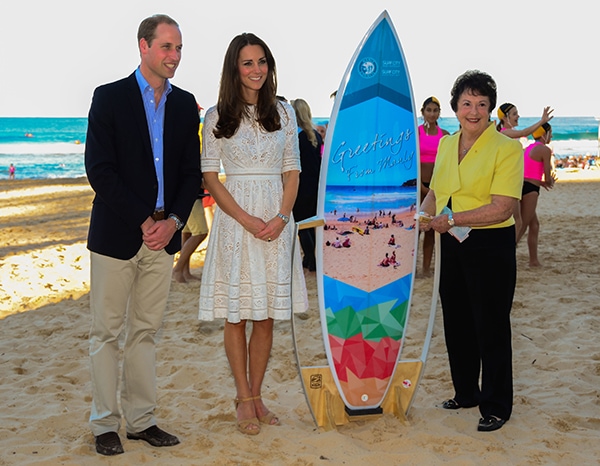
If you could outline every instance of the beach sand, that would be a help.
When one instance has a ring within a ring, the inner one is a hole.
[[[600,305],[598,283],[600,260],[597,235],[600,170],[597,176],[565,172],[553,190],[541,193],[538,211],[541,224],[540,258],[545,268],[529,269],[525,243],[518,247],[518,282],[512,315],[513,329],[515,404],[512,418],[499,432],[477,433],[478,409],[448,411],[439,407],[452,393],[439,311],[424,374],[406,424],[390,415],[354,422],[327,432],[315,427],[304,398],[296,368],[290,322],[277,322],[273,352],[262,391],[269,407],[282,419],[281,427],[265,427],[257,437],[242,436],[235,428],[233,385],[222,345],[222,322],[199,323],[196,316],[200,282],[184,284],[173,282],[164,324],[158,336],[158,425],[178,435],[183,443],[171,448],[152,448],[144,442],[126,440],[124,428],[120,431],[126,453],[109,459],[96,454],[87,423],[91,398],[87,356],[89,321],[89,254],[84,245],[92,194],[84,180],[21,180],[0,182],[0,375],[0,465],[135,465],[309,465],[452,464],[456,465],[499,464],[523,465],[556,464],[600,464],[600,399]],[[316,365],[323,361],[315,273],[306,273],[311,310],[295,323],[303,365]],[[419,355],[430,302],[432,278],[417,278],[404,356]],[[192,258],[193,272],[201,274],[201,253]]]
[[[325,218],[328,229],[323,231],[323,241],[326,246],[323,253],[324,263],[328,264],[328,269],[323,271],[326,275],[353,286],[369,291],[378,289],[407,275],[412,272],[416,235],[414,216],[414,212],[395,213],[396,222],[392,222],[392,217],[387,213],[381,216],[373,212],[353,216],[353,221],[340,221],[337,215],[326,214]],[[385,267],[378,265],[387,257],[395,257],[394,263]],[[337,243],[341,243],[347,239],[351,242],[349,247],[333,247]],[[380,229],[369,226],[367,222],[374,219],[380,225]],[[389,245],[392,234],[394,238],[395,245]]]

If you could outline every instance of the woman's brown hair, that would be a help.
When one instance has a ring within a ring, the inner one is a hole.
[[[271,132],[281,129],[281,122],[277,106],[278,102],[276,96],[277,84],[275,60],[270,50],[264,41],[251,33],[244,33],[235,37],[230,43],[224,58],[217,107],[219,118],[214,131],[215,138],[230,138],[235,134],[241,123],[243,116],[252,117],[249,112],[248,104],[243,99],[238,60],[241,49],[249,45],[258,45],[263,49],[268,67],[268,73],[265,81],[259,92],[255,116],[258,122],[266,131]]]

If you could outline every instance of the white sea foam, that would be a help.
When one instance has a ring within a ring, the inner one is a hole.
[[[16,143],[0,144],[0,155],[56,155],[79,154],[84,154],[85,144],[72,142],[72,143],[63,142],[53,143],[24,143]]]
[[[586,155],[588,154],[596,156],[598,155],[598,143],[593,140],[580,140],[570,139],[568,140],[562,140],[552,141],[550,145],[551,146],[556,157],[563,158],[572,155]]]

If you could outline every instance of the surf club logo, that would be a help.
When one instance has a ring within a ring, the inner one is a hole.
[[[358,71],[360,75],[364,78],[368,79],[374,77],[377,73],[378,69],[378,65],[375,59],[370,57],[366,57],[361,60],[358,65]]]

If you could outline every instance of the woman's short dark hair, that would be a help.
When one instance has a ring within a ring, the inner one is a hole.
[[[493,78],[487,73],[477,70],[468,70],[457,78],[451,90],[451,99],[450,103],[453,111],[456,112],[458,108],[458,98],[466,91],[471,91],[473,94],[478,95],[487,96],[490,101],[490,113],[495,108],[497,101],[497,87]]]

